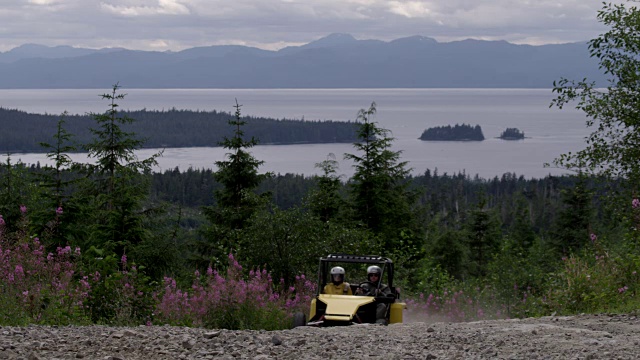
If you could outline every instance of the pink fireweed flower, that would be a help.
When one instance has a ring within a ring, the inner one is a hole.
[[[27,207],[24,205],[20,205],[20,210],[22,214],[26,214],[27,210]]]
[[[593,232],[590,236],[591,241],[594,242],[597,240],[597,237]]]
[[[0,217],[0,226],[2,226],[6,224],[4,219],[3,218],[1,214]]]
[[[121,258],[121,260],[122,264],[126,264],[127,263],[127,259],[126,254],[123,254]]]
[[[63,209],[60,205],[56,210],[56,214],[58,215],[62,215],[63,213]]]
[[[14,270],[16,275],[20,276],[24,276],[24,270],[22,266],[20,265],[16,265],[15,270]]]
[[[627,291],[628,289],[628,287],[626,286],[623,287],[618,289],[619,293],[623,293]]]
[[[56,250],[58,255],[61,256],[66,254],[70,254],[71,253],[71,249],[70,246],[67,246],[63,248],[58,246]]]
[[[635,209],[636,209],[640,208],[640,199],[636,198],[635,197],[632,201],[632,208]]]

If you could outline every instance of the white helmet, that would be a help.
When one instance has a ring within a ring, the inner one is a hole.
[[[340,285],[344,280],[345,276],[345,272],[344,268],[338,266],[334,267],[330,270],[331,278],[331,279],[334,285]]]

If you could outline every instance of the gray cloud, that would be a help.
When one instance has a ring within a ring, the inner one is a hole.
[[[601,8],[601,2],[580,0],[289,0],[4,0],[0,10],[0,51],[5,51],[25,43],[90,47],[122,47],[145,50],[179,50],[190,47],[220,44],[241,44],[273,49],[292,44],[307,43],[333,32],[349,33],[360,39],[376,39],[389,40],[403,36],[420,35],[433,37],[440,41],[447,41],[471,38],[535,44],[583,41],[593,38],[605,29],[596,20],[597,11]],[[614,3],[625,3],[625,0],[615,0]]]

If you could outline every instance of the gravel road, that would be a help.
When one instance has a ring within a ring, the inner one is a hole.
[[[0,327],[0,359],[123,359],[297,359],[553,359],[640,359],[640,320],[634,315],[581,315],[568,317],[551,317],[459,323],[435,322],[409,322],[387,326],[373,325],[359,325],[347,327],[321,328],[304,327],[281,331],[232,331],[163,326],[117,327],[96,326],[78,327],[73,326],[63,327],[34,326],[22,327]]]

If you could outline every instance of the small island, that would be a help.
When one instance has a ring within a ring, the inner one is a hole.
[[[425,130],[422,134],[419,139],[425,141],[482,141],[485,139],[480,126],[479,125],[473,126],[465,124],[460,125],[456,124],[453,128],[451,125],[430,128]]]
[[[500,139],[507,140],[521,140],[525,138],[525,133],[516,128],[507,128],[499,137]]]

